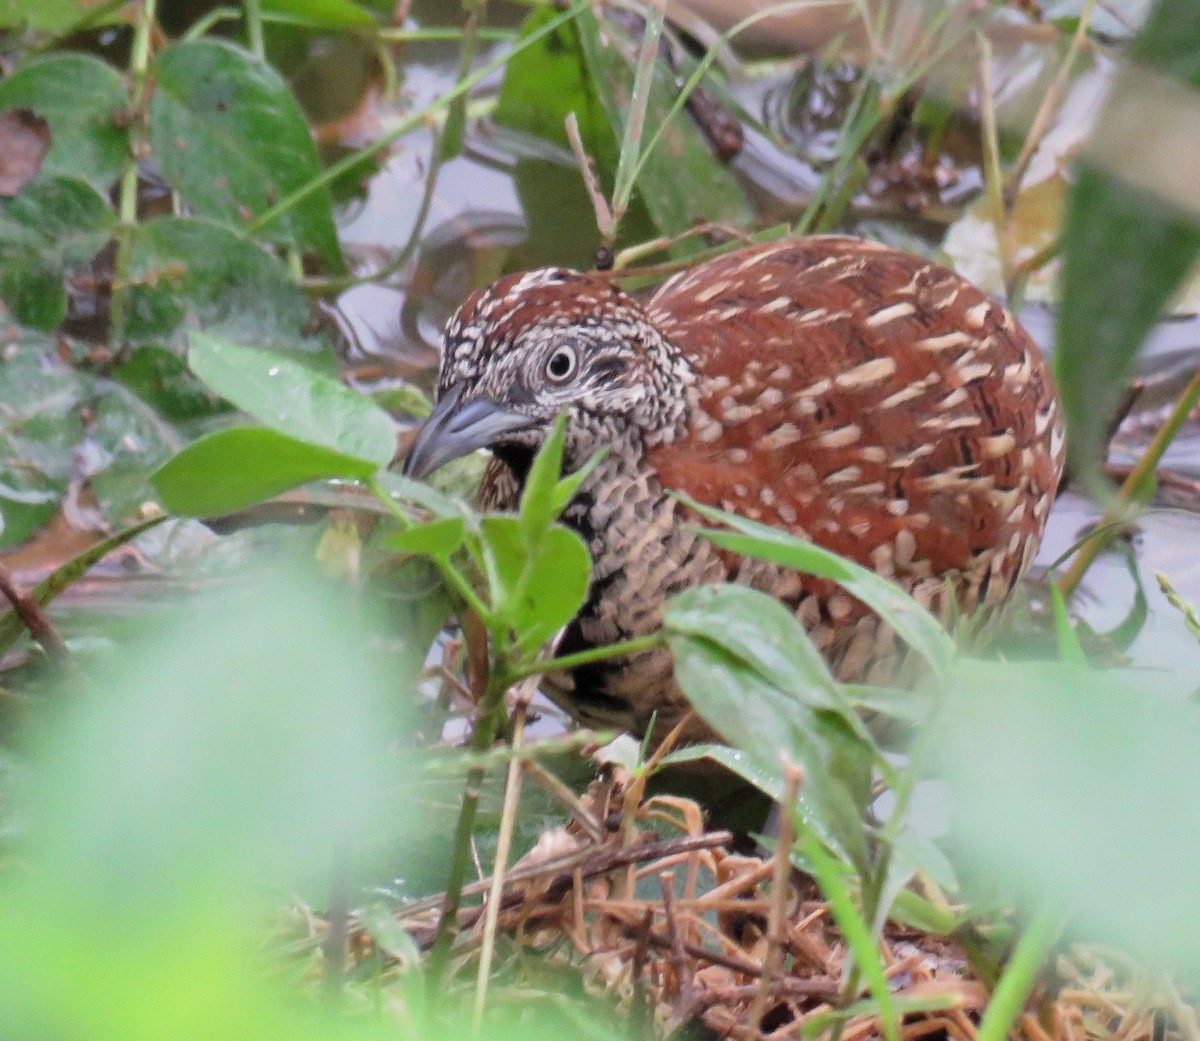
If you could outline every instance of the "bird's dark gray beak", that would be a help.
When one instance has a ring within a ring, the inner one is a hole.
[[[503,434],[529,427],[534,421],[488,399],[475,399],[460,405],[462,390],[455,386],[442,396],[414,440],[404,463],[403,474],[414,479],[422,479],[448,462],[495,443]]]

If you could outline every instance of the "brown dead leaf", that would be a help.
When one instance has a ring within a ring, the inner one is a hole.
[[[17,194],[26,183],[38,173],[51,141],[51,133],[48,123],[28,109],[15,109],[0,113],[0,196],[11,197]]]

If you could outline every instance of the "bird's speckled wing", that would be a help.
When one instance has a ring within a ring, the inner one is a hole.
[[[664,485],[715,506],[789,530],[914,587],[920,580],[962,575],[980,601],[999,600],[1035,550],[1061,473],[1064,434],[1039,349],[1010,315],[975,287],[943,267],[854,238],[820,237],[763,246],[712,260],[668,281],[647,305],[650,317],[666,337],[694,359],[697,376],[689,437],[651,449],[650,460]]]

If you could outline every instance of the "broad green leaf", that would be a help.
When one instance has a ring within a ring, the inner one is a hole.
[[[799,801],[805,821],[829,844],[862,871],[866,871],[867,857],[863,817],[869,792],[872,750],[839,713],[810,707],[792,693],[785,692],[725,647],[706,637],[674,633],[667,638],[675,659],[676,677],[691,706],[735,749],[729,766],[756,784],[764,775],[772,780],[765,790],[777,798],[782,789],[784,760],[800,766],[805,773]]]
[[[516,635],[519,646],[528,653],[534,651],[571,620],[583,604],[587,592],[591,562],[587,549],[577,534],[559,525],[549,528],[536,547],[527,550],[519,521],[515,516],[492,515],[481,520],[482,537],[498,587],[492,590],[492,604],[498,616],[503,617]]]
[[[465,520],[461,516],[442,519],[420,524],[395,533],[386,540],[387,547],[400,552],[423,554],[439,559],[448,559],[462,545],[465,532]]]
[[[129,277],[130,285],[126,335],[131,341],[159,344],[178,334],[181,326],[199,327],[215,335],[245,343],[312,349],[303,332],[312,312],[308,300],[280,261],[241,233],[205,219],[165,217],[142,223],[134,233]]]
[[[597,164],[597,171],[606,190],[611,191],[617,156],[617,142],[588,72],[576,24],[571,21],[518,53],[506,64],[504,77],[494,116],[500,124],[535,135],[567,149],[569,144],[565,129],[565,118],[570,112],[575,114],[585,148]],[[525,38],[555,17],[555,11],[548,7],[533,11],[522,25],[521,37]]]
[[[1164,691],[1152,677],[1135,673],[1107,674],[1055,662],[963,664],[950,678],[932,743],[956,815],[951,833],[956,864],[963,863],[982,881],[1000,880],[1039,903],[1059,900],[1074,913],[1073,933],[1115,942],[1142,961],[1195,978],[1200,971],[1194,924],[1200,920],[1200,892],[1194,882],[1200,853],[1200,706]]]
[[[754,224],[754,215],[737,180],[716,158],[685,110],[681,110],[667,122],[664,136],[639,173],[637,188],[657,227],[665,235],[678,235],[706,222],[724,223],[738,228]],[[610,20],[601,26],[592,10],[587,9],[576,20],[588,70],[616,139],[623,138],[630,105],[640,39],[634,39]],[[666,120],[678,91],[672,75],[661,61],[657,63],[647,108],[642,147]],[[692,237],[673,246],[672,255],[688,256],[703,248],[703,241]]]
[[[466,505],[438,491],[425,482],[413,480],[392,471],[383,471],[376,475],[374,480],[382,489],[396,499],[418,505],[438,518],[459,517],[473,520],[473,511]]]
[[[0,1036],[69,1037],[105,1041],[238,1036],[309,1041],[330,1037],[331,1018],[307,1014],[304,1002],[262,970],[263,922],[278,919],[280,900],[303,886],[324,895],[355,881],[363,857],[398,818],[387,793],[405,789],[407,759],[389,748],[405,735],[397,723],[397,690],[412,682],[378,668],[336,589],[285,577],[278,567],[254,577],[252,589],[225,590],[164,617],[156,633],[126,648],[96,682],[104,697],[55,699],[57,712],[34,730],[32,794],[20,802],[32,831],[21,847],[22,869],[0,879],[0,926],[6,939],[0,954]],[[408,799],[403,817],[408,850],[431,841]],[[345,1023],[348,1039],[386,1035]],[[405,872],[410,854],[394,859],[394,870]]]
[[[113,67],[89,55],[74,53],[55,53],[30,61],[0,83],[0,111],[18,108],[30,109],[49,123],[52,136],[51,144],[42,164],[42,173],[85,180],[99,192],[108,192],[129,160],[128,132],[119,124],[120,116],[129,103],[121,75]]]
[[[190,334],[188,362],[193,372],[222,397],[272,428],[288,436],[362,461],[377,470],[387,467],[396,453],[396,429],[391,419],[368,398],[336,380],[323,376],[296,362],[261,350],[200,333]]]
[[[955,653],[954,642],[935,617],[894,584],[871,571],[824,548],[778,530],[696,502],[681,495],[682,501],[706,518],[727,525],[733,532],[699,529],[706,538],[725,549],[782,564],[797,571],[834,581],[874,611],[937,671],[946,669]]]
[[[103,197],[85,181],[42,173],[26,184],[14,198],[0,198],[0,297],[19,323],[46,332],[56,327],[65,316],[67,303],[66,277],[92,259],[108,241],[115,227],[115,218]]]
[[[236,427],[203,436],[170,460],[154,474],[152,480],[164,508],[175,514],[200,517],[215,516],[240,510],[310,481],[338,477],[364,479],[375,473],[374,464],[299,440],[265,427]]]
[[[17,343],[9,345],[0,361],[0,545],[11,545],[25,540],[54,514],[75,470],[75,453],[85,434],[81,413],[82,399],[92,390],[91,380],[54,362],[52,340],[25,332]]]
[[[183,446],[184,440],[145,403],[118,382],[102,381],[99,393],[88,401],[89,416],[85,473],[91,490],[107,518],[115,524],[126,524],[138,516],[142,505],[154,497],[150,481],[153,472]]]
[[[680,594],[668,601],[664,613],[664,625],[669,631],[707,639],[725,648],[782,691],[789,692],[815,708],[844,708],[827,665],[793,614],[777,600],[759,591],[733,584],[699,587]]]
[[[148,345],[131,350],[125,358],[114,365],[111,375],[154,409],[157,414],[172,423],[186,427],[190,424],[198,424],[231,410],[230,406],[217,395],[209,391],[192,375],[183,358],[165,347]]]
[[[9,27],[28,26],[48,32],[57,32],[68,29],[79,21],[81,13],[79,0],[0,0],[0,26]]]
[[[1192,0],[1158,0],[1128,50],[1128,65],[1118,76],[1097,125],[1090,151],[1077,170],[1064,223],[1061,299],[1057,325],[1056,371],[1071,434],[1068,442],[1072,466],[1090,479],[1098,479],[1108,428],[1130,377],[1135,354],[1200,253],[1200,221],[1194,192],[1175,194],[1169,176],[1177,144],[1167,136],[1173,128],[1195,120],[1200,109],[1200,6]]]
[[[250,224],[275,203],[319,175],[320,169],[315,146],[302,112],[285,82],[274,69],[234,45],[208,38],[174,44],[157,55],[156,88],[150,104],[150,144],[163,176],[196,214],[235,225]],[[262,231],[267,238],[319,255],[331,272],[344,270],[327,188],[314,191]]]
[[[349,0],[262,0],[262,10],[291,23],[325,30],[371,30],[377,28],[377,22],[370,12],[362,6]]]
[[[419,969],[421,964],[421,951],[413,937],[396,919],[393,910],[387,906],[378,903],[369,905],[358,914],[358,920],[375,944],[392,958],[396,959],[403,970]]]
[[[532,548],[539,543],[542,535],[558,516],[554,508],[556,488],[561,474],[567,416],[565,409],[556,419],[550,433],[534,458],[520,498],[519,517],[521,534],[526,546]]]

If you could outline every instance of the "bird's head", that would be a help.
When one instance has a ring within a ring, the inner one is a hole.
[[[583,464],[595,451],[632,432],[646,436],[677,422],[683,406],[669,394],[673,383],[682,398],[678,369],[684,363],[634,299],[604,279],[564,269],[552,268],[506,277],[469,298],[449,321],[445,333],[435,409],[415,438],[405,464],[405,474],[419,478],[479,448],[489,447],[522,478],[562,410],[568,413],[564,467],[568,472]]]

